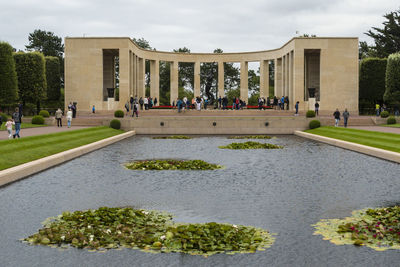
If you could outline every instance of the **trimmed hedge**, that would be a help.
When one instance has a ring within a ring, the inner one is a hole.
[[[385,79],[387,62],[387,58],[366,58],[361,61],[360,66],[359,89],[359,99],[362,99],[371,103],[381,102],[383,100],[383,96],[385,92]]]
[[[387,124],[396,124],[396,120],[395,117],[392,116],[387,119]]]
[[[110,121],[110,127],[114,129],[119,129],[121,128],[121,124],[120,120],[116,119],[114,119]]]
[[[389,112],[387,111],[382,111],[380,115],[382,117],[380,118],[385,118],[389,117]]]
[[[400,52],[392,54],[388,57],[386,72],[386,90],[384,96],[384,100],[390,104],[395,103],[399,103],[400,101]]]
[[[44,120],[43,116],[39,115],[37,115],[33,117],[32,120],[32,124],[36,124],[43,125],[45,120]]]
[[[321,124],[319,120],[312,120],[311,122],[310,120],[309,127],[311,129],[319,128],[321,125]]]
[[[124,116],[124,111],[120,110],[116,110],[114,113],[114,116],[119,118],[123,118]]]
[[[0,42],[0,107],[8,106],[16,100],[18,96],[18,87],[17,74],[15,68],[15,63],[13,57],[13,50],[12,46],[5,42]]]
[[[59,58],[50,56],[46,56],[45,58],[46,70],[47,92],[47,100],[52,101],[57,101],[60,99],[61,93],[61,89],[60,68],[60,62]]]
[[[306,117],[309,118],[315,117],[316,115],[315,111],[311,110],[308,110],[306,114]]]
[[[50,115],[48,111],[46,110],[41,110],[39,113],[39,115],[45,118],[48,118]]]

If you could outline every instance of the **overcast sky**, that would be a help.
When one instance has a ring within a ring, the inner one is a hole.
[[[300,1],[294,0],[187,0],[65,0],[0,0],[0,40],[8,42],[17,49],[24,49],[28,41],[28,34],[37,29],[51,31],[61,37],[69,36],[73,37],[118,36],[144,38],[157,50],[170,51],[175,48],[187,46],[193,52],[211,52],[216,48],[220,48],[227,52],[254,51],[278,48],[293,37],[305,33],[321,36],[333,36],[358,37],[362,40],[371,41],[364,33],[373,26],[382,27],[383,14],[400,9],[400,0],[304,0]]]

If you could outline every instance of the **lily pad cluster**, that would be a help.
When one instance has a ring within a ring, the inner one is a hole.
[[[284,147],[282,147],[277,145],[266,143],[262,143],[251,141],[247,141],[249,142],[239,143],[232,143],[228,145],[224,146],[219,146],[219,148],[224,149],[280,149]]]
[[[266,135],[248,135],[246,136],[231,136],[227,138],[229,139],[270,139],[273,137]]]
[[[219,169],[223,168],[223,166],[206,162],[201,160],[181,160],[168,159],[164,160],[146,160],[136,161],[129,163],[125,164],[125,167],[132,170],[212,170]]]
[[[192,139],[191,137],[182,135],[173,135],[171,136],[160,136],[154,137],[151,139]]]
[[[100,250],[124,247],[152,252],[181,252],[205,256],[220,253],[250,253],[270,247],[275,239],[265,230],[249,226],[234,225],[211,222],[203,224],[177,224],[173,222],[171,215],[155,211],[137,210],[129,207],[123,208],[114,208],[102,207],[96,210],[65,212],[56,218],[49,218],[42,229],[25,239],[23,241],[33,244],[53,246],[84,248],[94,250]]]
[[[351,244],[359,246],[364,245],[379,251],[390,249],[400,249],[400,206],[391,207],[372,209],[368,209],[353,211],[352,216],[344,219],[336,219],[322,220],[315,225],[316,229],[315,234],[323,235],[325,240],[329,240],[333,243],[338,245],[345,244]]]

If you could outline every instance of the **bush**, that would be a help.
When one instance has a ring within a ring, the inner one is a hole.
[[[120,110],[116,110],[114,113],[115,118],[116,117],[123,118],[124,116],[124,111]]]
[[[44,124],[44,120],[43,116],[39,115],[37,115],[33,117],[32,120],[32,124]]]
[[[50,115],[48,111],[46,110],[41,110],[39,113],[39,115],[45,118],[48,118]]]
[[[380,115],[382,117],[380,118],[385,118],[389,117],[389,112],[387,111],[382,111]]]
[[[316,116],[315,111],[311,110],[308,110],[306,114],[307,119],[308,118],[311,118]]]
[[[380,102],[383,100],[383,96],[385,92],[385,79],[387,62],[387,58],[366,58],[361,61],[360,65],[359,88],[359,98],[373,103]]]
[[[395,117],[392,116],[387,119],[387,124],[396,124],[396,120]]]
[[[119,129],[121,128],[121,124],[120,120],[116,119],[114,119],[110,121],[110,127],[114,129]]]
[[[390,104],[394,102],[399,102],[400,100],[400,53],[394,53],[396,54],[391,54],[388,58],[386,72],[386,90],[384,96],[384,100]]]
[[[2,118],[2,122],[6,122],[8,118],[8,116],[4,113],[0,113],[0,117]]]
[[[321,124],[319,120],[312,120],[311,122],[310,120],[309,127],[311,129],[319,128],[321,125]]]
[[[3,107],[12,103],[18,98],[18,87],[17,74],[15,68],[15,63],[13,57],[13,47],[9,44],[4,42],[0,42],[0,106]]]

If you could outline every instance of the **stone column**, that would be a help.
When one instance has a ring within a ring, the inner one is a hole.
[[[134,95],[138,97],[138,99],[140,98],[139,94],[138,85],[139,84],[138,79],[139,75],[138,74],[139,70],[138,72],[138,59],[137,55],[134,55]]]
[[[127,49],[120,49],[119,54],[119,105],[117,105],[121,108],[129,98],[129,50]]]
[[[282,58],[277,58],[279,59],[275,59],[274,70],[274,95],[278,97],[281,97],[282,95]]]
[[[225,96],[224,91],[224,62],[218,62],[218,97],[223,97]]]
[[[289,110],[293,110],[295,102],[293,102],[293,52],[292,50],[289,54],[289,90]]]
[[[282,82],[281,95],[278,97],[281,97],[285,95],[286,91],[286,75],[287,77],[286,72],[286,56],[283,56],[282,59],[282,66],[281,64],[282,70]]]
[[[170,63],[170,104],[172,105],[173,101],[176,105],[176,103],[178,96],[178,61],[174,61]]]
[[[139,65],[138,69],[139,71],[138,76],[139,74],[138,81],[138,86],[139,96],[142,97],[146,97],[145,92],[145,59],[143,58],[139,58],[138,63]]]
[[[155,98],[157,98],[157,105],[159,105],[159,100],[160,102],[159,95],[159,60],[151,60],[150,63],[150,95],[154,101]]]
[[[289,94],[289,90],[290,86],[289,81],[290,81],[289,74],[289,68],[290,70],[289,61],[290,54],[289,52],[286,56],[286,60],[285,65],[286,69],[285,73],[286,73],[285,79],[286,77],[285,86],[285,96],[288,96]]]
[[[303,110],[307,107],[305,107],[304,99],[305,87],[304,66],[304,49],[295,49],[294,51],[293,62],[293,93],[292,102],[294,105],[296,101],[300,101],[299,110]]]
[[[269,96],[269,61],[267,60],[261,60],[260,63],[260,97],[265,97],[265,98]]]
[[[201,85],[200,74],[200,62],[195,62],[194,65],[194,97],[200,96],[200,89]]]
[[[248,104],[248,62],[244,61],[243,60],[240,64],[240,98]]]

